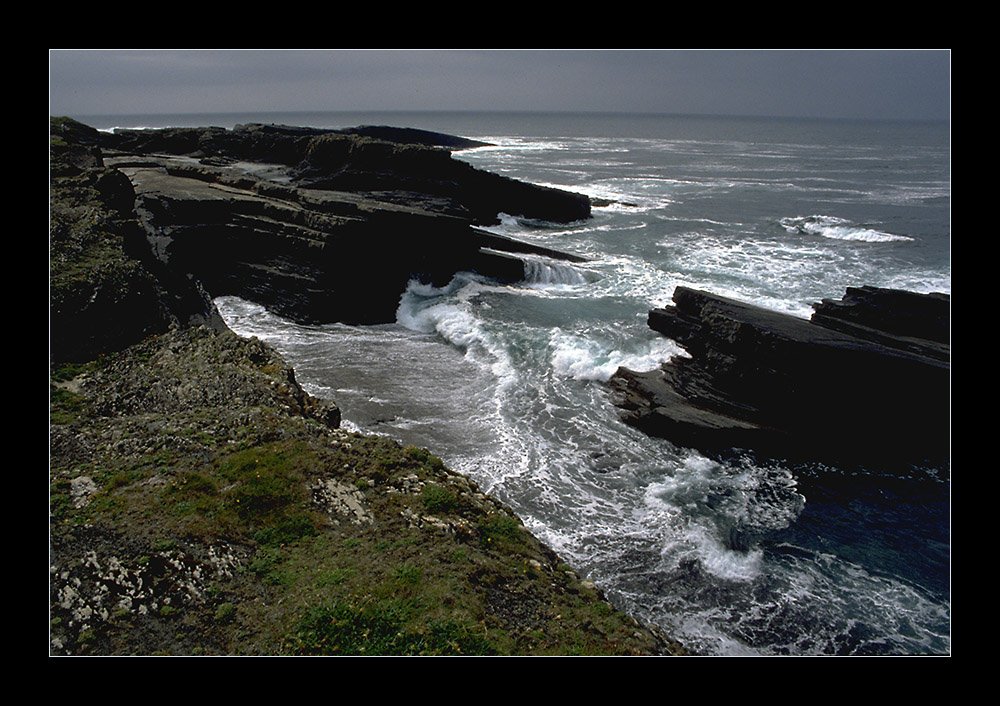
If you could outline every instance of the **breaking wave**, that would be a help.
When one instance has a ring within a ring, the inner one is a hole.
[[[820,215],[784,218],[779,222],[789,233],[818,236],[840,240],[875,242],[908,241],[913,239],[908,236],[890,233],[854,224],[845,219],[832,216]]]

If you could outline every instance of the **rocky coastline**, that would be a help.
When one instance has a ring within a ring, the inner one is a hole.
[[[237,295],[302,324],[394,322],[400,296],[413,278],[440,287],[462,270],[513,283],[526,277],[527,259],[574,261],[571,255],[496,236],[484,229],[503,213],[555,223],[589,218],[589,198],[478,171],[449,154],[481,143],[425,131],[378,126],[333,130],[267,125],[102,132],[67,118],[50,119],[50,655],[684,655],[678,643],[627,616],[527,531],[515,515],[428,451],[341,429],[337,404],[308,395],[273,347],[231,333],[212,302],[216,296]],[[749,454],[799,462],[904,468],[912,464],[948,468],[950,456],[950,296],[861,287],[817,303],[808,321],[694,289],[678,286],[671,306],[650,310],[647,324],[688,352],[647,373],[620,369],[607,383],[623,420],[652,435],[720,457]]]
[[[651,434],[717,455],[746,453],[798,461],[881,467],[891,472],[913,464],[947,469],[950,456],[950,294],[926,294],[871,287],[849,288],[840,300],[826,299],[814,305],[814,314],[808,320],[680,286],[673,293],[674,305],[649,311],[648,326],[682,345],[690,356],[673,359],[652,372],[641,373],[621,368],[610,382],[623,420]]]
[[[593,583],[579,576],[526,530],[515,515],[425,450],[342,430],[336,403],[309,396],[277,352],[260,340],[240,338],[228,330],[211,301],[214,296],[237,294],[300,321],[376,322],[393,316],[400,292],[412,276],[436,283],[465,268],[507,280],[525,276],[521,256],[567,258],[480,231],[503,212],[550,220],[574,220],[589,215],[588,199],[479,172],[450,158],[449,149],[466,145],[450,137],[386,127],[331,131],[272,126],[146,131],[109,135],[64,117],[50,120],[50,226],[49,622],[50,655],[682,655],[684,648],[612,607]]]

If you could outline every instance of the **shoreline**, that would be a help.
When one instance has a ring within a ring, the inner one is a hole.
[[[488,497],[426,450],[339,429],[340,409],[305,393],[291,369],[270,345],[229,332],[198,280],[180,277],[147,251],[148,225],[134,210],[135,192],[120,170],[104,168],[102,153],[85,126],[54,118],[50,158],[51,263],[50,434],[50,655],[167,654],[202,655],[330,654],[603,655],[685,654],[678,644],[615,609],[592,582],[580,577],[529,532],[508,508]]]

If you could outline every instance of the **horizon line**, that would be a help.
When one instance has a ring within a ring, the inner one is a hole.
[[[722,113],[640,110],[590,109],[452,109],[373,108],[360,109],[304,109],[266,110],[243,109],[239,110],[206,110],[155,112],[129,112],[75,113],[80,117],[115,117],[224,115],[356,114],[373,113],[398,114],[526,114],[549,115],[588,115],[716,118],[810,120],[894,122],[950,123],[951,115],[942,118],[912,117],[794,115],[741,113]],[[73,117],[72,113],[62,112],[62,116]],[[50,110],[50,117],[61,115]]]

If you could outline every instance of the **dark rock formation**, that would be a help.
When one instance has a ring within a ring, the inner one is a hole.
[[[136,210],[157,259],[177,277],[194,279],[214,297],[231,294],[261,303],[279,314],[301,322],[381,323],[394,320],[399,298],[411,278],[443,286],[459,271],[471,271],[502,281],[519,281],[525,277],[524,263],[512,253],[528,253],[569,260],[577,258],[493,235],[474,226],[497,222],[499,212],[562,223],[588,217],[591,205],[585,196],[527,184],[478,170],[452,158],[448,149],[426,146],[428,142],[470,146],[468,141],[426,132],[383,127],[338,131],[280,126],[249,125],[233,128],[186,128],[121,132],[97,137],[106,164],[126,174],[134,186]]]
[[[675,306],[650,311],[649,326],[681,344],[691,357],[674,359],[653,372],[641,373],[620,369],[611,382],[624,421],[681,445],[714,452],[742,449],[799,460],[922,463],[942,463],[948,458],[950,439],[950,395],[949,296],[872,288],[849,289],[842,301],[823,300],[810,321],[691,289],[678,286],[673,295]]]
[[[478,147],[488,146],[488,143],[463,137],[436,132],[412,128],[385,126],[373,126],[364,125],[360,126],[338,129],[338,133],[360,135],[405,144],[415,144],[433,147],[443,147],[451,149],[468,149]]]
[[[86,361],[138,342],[149,335],[166,332],[172,325],[206,325],[218,330],[226,328],[209,296],[196,280],[167,266],[153,256],[134,209],[136,194],[127,176],[102,164],[99,132],[74,121],[53,120],[50,161],[50,354],[53,362]]]
[[[814,305],[815,312],[811,319],[813,323],[865,338],[885,338],[888,344],[912,349],[946,361],[950,353],[950,296],[942,293],[920,294],[906,291],[871,287],[847,288],[846,295],[840,300],[825,299]]]
[[[590,202],[587,196],[529,184],[480,170],[452,158],[449,150],[484,144],[474,141],[425,131],[387,127],[364,127],[335,130],[288,126],[253,124],[235,126],[232,131],[221,128],[170,128],[159,130],[125,130],[104,136],[100,144],[104,150],[139,155],[183,155],[223,165],[239,161],[280,165],[288,168],[287,179],[297,187],[352,192],[380,200],[409,205],[422,205],[433,211],[463,215],[478,225],[496,223],[498,212],[557,222],[566,222],[590,217]]]

